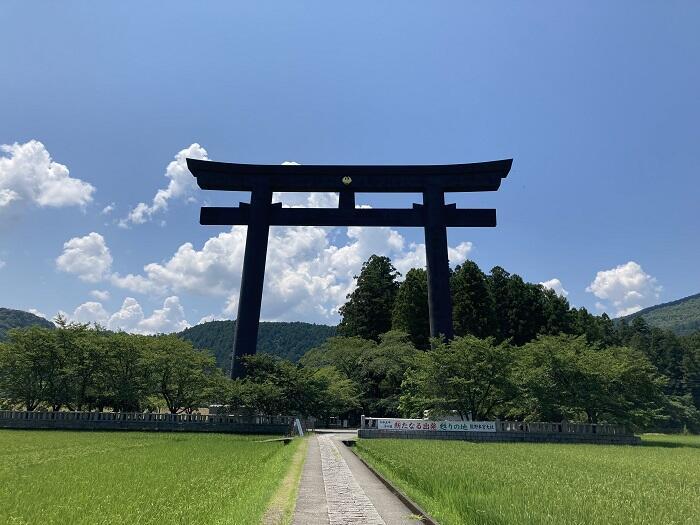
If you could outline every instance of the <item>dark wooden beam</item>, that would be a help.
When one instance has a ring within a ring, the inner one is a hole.
[[[508,175],[513,159],[467,164],[392,166],[375,165],[370,166],[324,165],[262,165],[227,163],[187,159],[188,169],[196,176],[199,187],[206,190],[249,191],[258,184],[265,184],[274,191],[323,192],[339,192],[346,189],[355,192],[406,192],[423,193],[429,186],[439,188],[445,192],[496,191],[499,187],[502,179]]]
[[[356,202],[355,201],[355,195],[354,191],[346,190],[348,189],[339,191],[339,208],[344,210],[349,209],[355,209]]]
[[[324,208],[285,208],[272,206],[268,209],[269,225],[306,226],[372,226],[425,227],[425,211],[422,205],[417,205],[412,209],[346,209]],[[445,227],[496,227],[496,209],[459,209],[449,205],[444,207],[444,215]],[[202,207],[200,214],[200,225],[248,225],[250,220],[250,206],[244,204],[239,207]]]

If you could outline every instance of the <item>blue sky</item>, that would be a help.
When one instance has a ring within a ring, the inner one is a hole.
[[[700,292],[698,145],[700,114],[700,6],[697,2],[473,3],[463,1],[431,3],[404,0],[379,2],[121,2],[110,5],[81,2],[3,2],[0,75],[0,183],[0,306],[37,310],[50,317],[61,311],[78,320],[97,320],[112,327],[144,332],[174,330],[208,317],[234,318],[245,231],[198,226],[199,205],[244,201],[247,196],[198,191],[181,166],[186,153],[230,162],[333,164],[420,164],[472,162],[514,157],[513,171],[496,194],[449,195],[459,206],[497,207],[499,222],[497,229],[453,229],[448,233],[453,264],[469,257],[486,270],[495,265],[566,292],[572,304],[613,315]],[[391,255],[402,270],[423,264],[421,230],[274,228],[270,241],[263,318],[331,322],[362,261],[374,251]],[[362,195],[359,202],[376,206],[405,206],[420,198],[412,195]],[[282,195],[284,203],[333,205],[333,196]]]

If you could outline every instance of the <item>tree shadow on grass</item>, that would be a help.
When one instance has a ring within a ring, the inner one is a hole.
[[[679,448],[685,448],[700,449],[700,436],[694,436],[697,438],[695,442],[685,441],[661,440],[645,440],[643,437],[641,444],[642,447],[670,448],[672,449]]]

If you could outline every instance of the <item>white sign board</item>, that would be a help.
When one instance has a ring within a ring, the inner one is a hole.
[[[294,424],[299,436],[303,437],[304,435],[304,433],[299,419],[295,417]]]
[[[438,431],[445,432],[456,431],[479,432],[496,432],[496,426],[495,422],[472,421],[432,421],[420,419],[383,418],[375,420],[377,423],[376,428],[380,430],[407,431]]]

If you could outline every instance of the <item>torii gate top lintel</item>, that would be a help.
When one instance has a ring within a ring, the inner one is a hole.
[[[444,192],[498,191],[502,178],[508,176],[512,163],[512,159],[467,164],[423,165],[269,165],[228,163],[191,159],[187,159],[188,168],[196,177],[201,190],[250,191],[261,185],[269,186],[272,191],[309,192],[338,192],[349,189],[355,192],[400,192],[415,193],[422,192],[429,186],[436,186]],[[345,184],[346,177],[350,177],[351,183]]]
[[[256,349],[269,229],[270,225],[347,226],[416,226],[424,228],[428,279],[428,295],[431,336],[452,337],[452,307],[450,295],[447,227],[496,227],[496,209],[458,209],[454,204],[445,205],[444,192],[467,192],[496,191],[511,169],[512,159],[466,164],[434,165],[266,165],[225,163],[187,158],[187,164],[202,190],[251,191],[250,203],[242,203],[236,207],[202,207],[199,222],[204,225],[248,225],[231,369],[231,377],[240,377],[244,372],[239,358],[255,353]],[[272,204],[272,192],[339,192],[339,208],[283,208],[280,203]],[[423,193],[423,204],[416,203],[408,209],[355,208],[355,195],[359,193]]]

